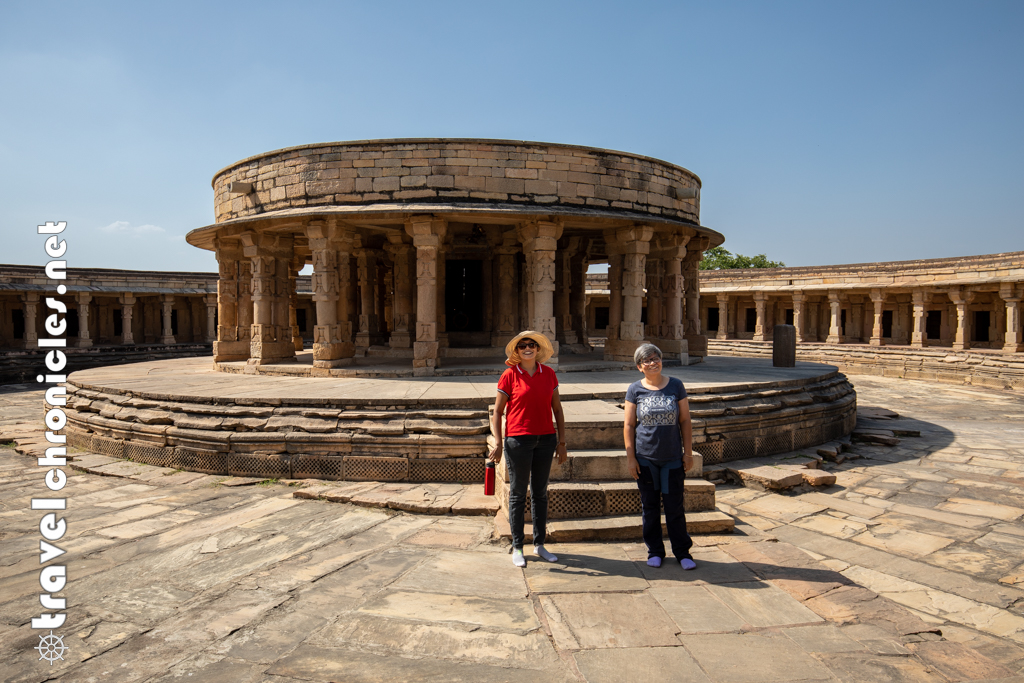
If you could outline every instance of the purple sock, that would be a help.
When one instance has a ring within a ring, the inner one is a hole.
[[[662,563],[662,558],[657,556],[653,556],[648,558],[647,565],[654,568],[659,568]]]

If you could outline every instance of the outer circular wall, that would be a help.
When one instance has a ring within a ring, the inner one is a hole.
[[[413,139],[326,143],[284,149],[244,159],[218,172],[213,179],[216,223],[288,209],[323,206],[416,203],[529,205],[628,212],[698,226],[700,178],[686,169],[651,158],[603,149],[530,142],[458,139]],[[254,183],[254,192],[243,195],[228,192],[229,183],[237,181]]]

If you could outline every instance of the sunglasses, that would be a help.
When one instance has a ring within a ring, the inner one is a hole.
[[[524,342],[519,342],[516,347],[519,351],[520,350],[531,348],[538,348],[538,343],[531,341]]]

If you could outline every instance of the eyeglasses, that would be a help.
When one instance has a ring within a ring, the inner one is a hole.
[[[519,342],[516,347],[519,350],[530,348],[538,348],[538,343],[531,341],[524,342]]]
[[[662,359],[658,357],[652,357],[642,360],[640,365],[647,366],[661,364]]]

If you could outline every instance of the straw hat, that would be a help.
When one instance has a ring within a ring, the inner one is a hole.
[[[506,356],[508,357],[506,364],[512,366],[517,365],[520,361],[519,355],[516,346],[522,339],[527,338],[537,343],[539,347],[537,352],[536,359],[537,363],[544,363],[552,357],[554,352],[551,343],[546,336],[542,333],[531,330],[527,330],[520,333],[511,339],[505,347]]]

